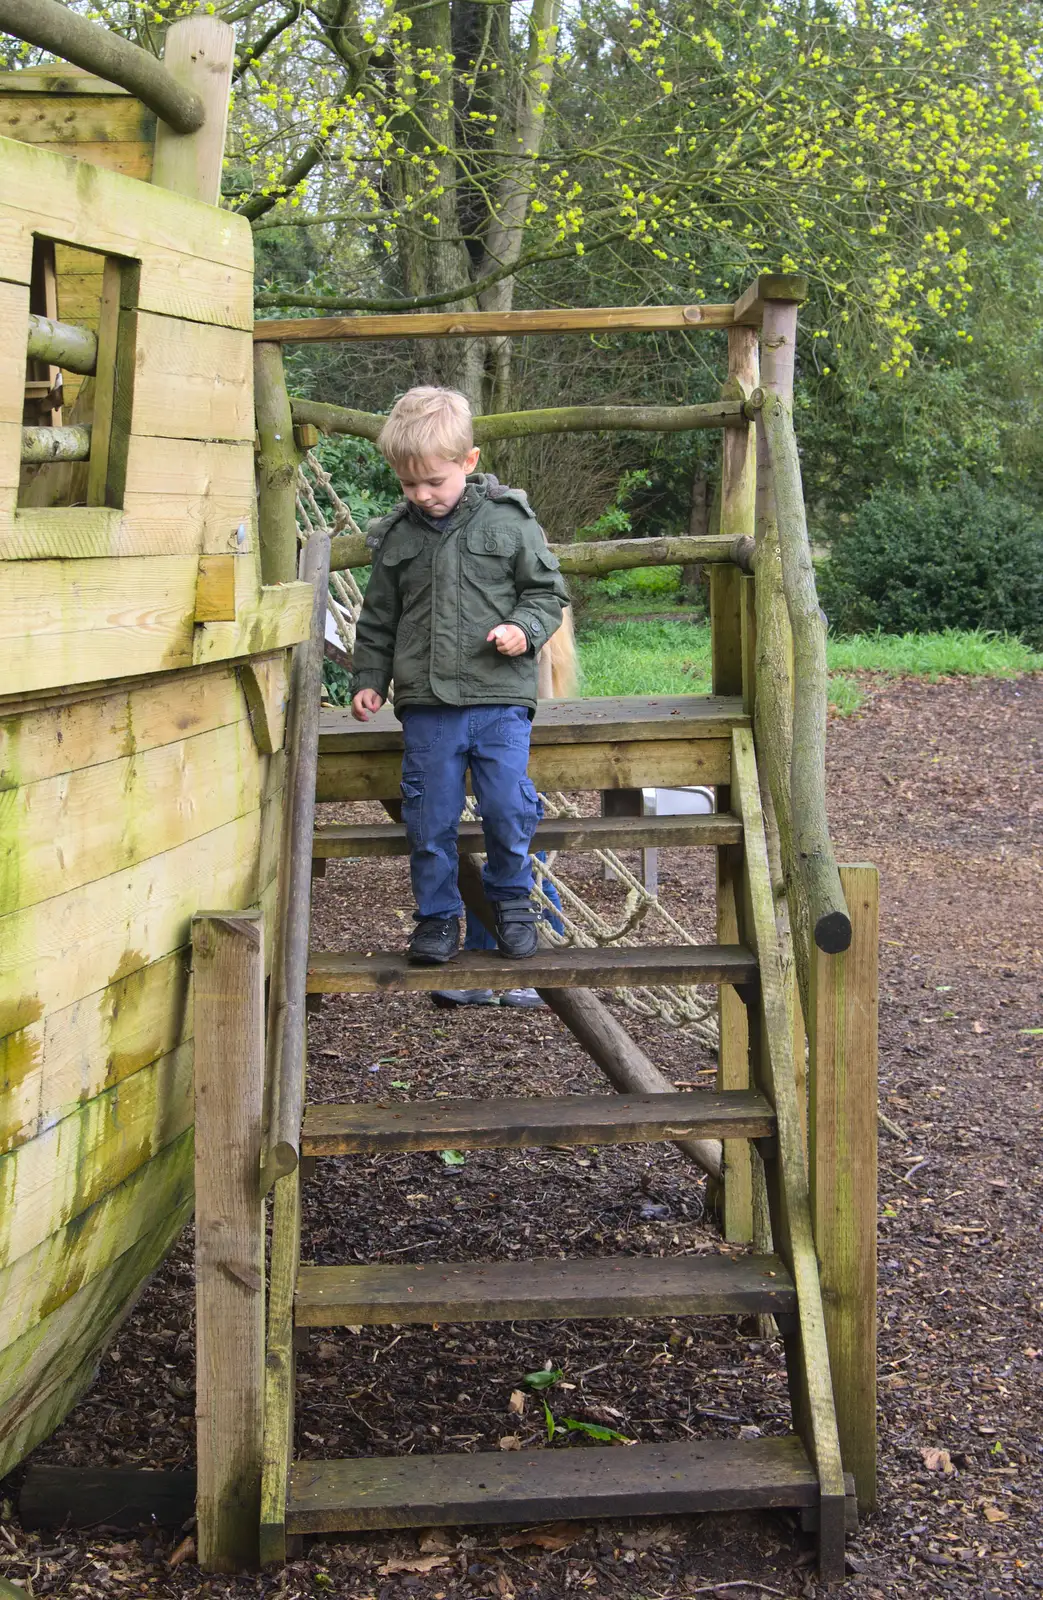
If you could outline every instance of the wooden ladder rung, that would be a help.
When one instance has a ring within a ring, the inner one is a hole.
[[[644,1257],[376,1265],[300,1266],[294,1304],[297,1327],[559,1319],[778,1313],[795,1310],[795,1289],[786,1268],[776,1256],[706,1256]]]
[[[743,829],[738,818],[729,813],[677,816],[564,818],[548,819],[539,825],[531,847],[535,851],[580,851],[713,846],[741,843]],[[323,824],[315,828],[313,851],[314,859],[372,856],[398,856],[408,854],[409,846],[404,826],[388,822],[384,824]],[[484,841],[480,822],[461,823],[458,837],[462,849],[484,850]]]
[[[302,1136],[302,1154],[306,1157],[451,1149],[466,1150],[656,1142],[681,1138],[754,1138],[772,1135],[776,1126],[772,1108],[760,1093],[746,1091],[645,1095],[611,1094],[532,1098],[432,1100],[306,1106]]]
[[[409,965],[403,952],[311,951],[307,981],[308,993],[371,993],[393,991],[428,991],[449,987],[507,989],[520,986],[610,988],[652,985],[682,986],[704,983],[746,984],[757,978],[757,961],[746,948],[736,945],[660,946],[544,949],[526,960],[506,960],[494,952],[467,952],[451,963],[434,967]]]
[[[819,1491],[815,1472],[796,1436],[745,1441],[715,1440],[636,1445],[630,1448],[533,1449],[501,1454],[410,1455],[353,1460],[297,1461],[292,1468],[286,1529],[294,1534],[400,1527],[633,1516],[788,1507],[817,1507]]]

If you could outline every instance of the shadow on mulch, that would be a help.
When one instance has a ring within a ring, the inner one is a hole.
[[[852,1542],[847,1593],[864,1597],[972,1597],[1043,1591],[1043,1290],[1040,1273],[1041,956],[1043,679],[1016,682],[887,682],[861,712],[830,725],[831,820],[841,860],[873,859],[881,868],[881,1095],[889,1126],[881,1135],[880,1304],[880,1505]],[[666,1318],[637,1322],[314,1331],[300,1360],[297,1451],[304,1456],[495,1448],[507,1437],[528,1449],[547,1447],[542,1405],[510,1406],[524,1374],[550,1361],[566,1375],[548,1397],[556,1414],[600,1423],[644,1441],[787,1431],[788,1407],[780,1350],[733,1320]],[[819,1596],[811,1543],[788,1514],[565,1524],[533,1531],[493,1528],[359,1536],[310,1545],[282,1574],[234,1579],[201,1575],[181,1535],[140,1539],[103,1534],[26,1535],[5,1506],[0,1572],[42,1595],[209,1596],[498,1597],[555,1600],[565,1592],[664,1600],[702,1593]],[[430,1155],[325,1163],[306,1190],[304,1255],[317,1261],[524,1259],[528,1256],[688,1252],[721,1248],[703,1212],[703,1180],[671,1147],[472,1154],[459,1166]],[[436,1012],[424,996],[336,998],[312,1024],[312,1099],[598,1091],[604,1080],[548,1012]],[[191,1236],[186,1237],[141,1298],[90,1393],[34,1460],[191,1466],[193,1379]],[[316,942],[330,946],[401,942],[411,910],[404,862],[334,864],[316,888]],[[663,897],[701,937],[712,936],[708,856],[660,852]],[[631,1031],[679,1082],[710,1082],[710,1056],[687,1036],[625,1013]],[[605,909],[620,911],[619,887],[600,883],[590,859],[573,858],[569,876]]]

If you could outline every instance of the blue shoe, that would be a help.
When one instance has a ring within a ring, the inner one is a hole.
[[[488,1006],[496,1004],[496,998],[492,989],[467,989],[457,990],[431,991],[430,997],[433,1004],[440,1009],[450,1009],[466,1006]]]
[[[499,997],[499,1004],[503,1006],[521,1009],[547,1009],[546,1003],[534,988],[518,988],[502,992]]]

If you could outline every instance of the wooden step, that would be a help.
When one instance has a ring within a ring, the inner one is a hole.
[[[750,726],[739,697],[694,696],[591,698],[540,703],[533,725],[529,772],[537,788],[585,790],[729,783],[731,772],[730,736],[733,728]],[[322,712],[316,797],[321,801],[398,798],[400,792],[402,733],[392,710],[386,707],[365,725],[353,721],[348,710],[337,708]]]
[[[297,1534],[402,1527],[520,1522],[776,1508],[815,1508],[819,1498],[817,1477],[798,1438],[792,1436],[745,1441],[717,1440],[635,1445],[629,1448],[596,1447],[532,1448],[517,1452],[411,1456],[296,1462],[291,1469],[286,1531]]]
[[[783,1263],[774,1256],[700,1256],[683,1256],[374,1265],[300,1266],[295,1297],[295,1319],[298,1326],[318,1326],[477,1322],[550,1319],[669,1316],[791,1311],[796,1305],[793,1283]]]
[[[614,1094],[508,1099],[450,1099],[306,1106],[303,1126],[301,1154],[315,1156],[452,1149],[463,1150],[656,1142],[681,1138],[755,1138],[772,1134],[776,1124],[771,1106],[759,1093],[739,1091],[700,1092],[652,1095]]]
[[[540,824],[532,843],[533,851],[588,851],[606,849],[617,851],[642,848],[718,846],[742,842],[742,826],[738,818],[729,813],[704,815],[570,818],[549,819]],[[404,826],[388,822],[384,824],[321,824],[315,830],[312,856],[316,859],[370,856],[402,856],[410,852]],[[468,822],[460,824],[459,839],[461,850],[484,851],[484,841],[480,822]]]
[[[434,967],[409,965],[403,952],[311,951],[306,985],[309,993],[365,993],[476,988],[500,990],[522,986],[542,988],[576,987],[607,988],[653,985],[682,986],[703,983],[746,984],[757,976],[756,958],[745,948],[737,945],[667,946],[541,949],[535,957],[508,961],[495,952],[465,952],[449,964]]]

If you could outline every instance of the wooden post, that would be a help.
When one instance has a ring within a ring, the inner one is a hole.
[[[712,687],[714,695],[743,694],[743,585],[749,582],[736,565],[710,568]],[[755,511],[756,448],[753,428],[727,431],[723,437],[719,535],[734,538],[753,535]],[[731,986],[721,985],[718,998],[719,1034],[717,1086],[720,1091],[749,1089],[749,1045],[746,1007]],[[724,1184],[723,1233],[727,1241],[748,1242],[753,1238],[753,1170],[748,1140],[725,1140],[724,1145]],[[738,900],[741,894],[742,848],[724,845],[716,851],[717,941],[724,944],[738,942]],[[729,376],[721,397],[745,399],[758,385],[757,329],[735,327],[728,332]],[[718,812],[731,809],[731,790],[718,785],[716,799]]]
[[[201,126],[193,132],[178,133],[165,122],[157,122],[152,183],[216,206],[220,200],[222,170],[232,76],[235,57],[235,28],[213,16],[200,13],[175,22],[166,33],[163,64],[168,74],[202,101],[205,115]]]
[[[262,1120],[264,1057],[264,938],[260,911],[236,913],[199,913],[192,922],[195,1049],[196,1329],[197,1344],[197,1540],[199,1564],[206,1570],[232,1572],[258,1565],[264,1356],[264,1214],[258,1181]]]
[[[254,349],[254,377],[256,416],[259,439],[258,506],[262,580],[265,586],[293,581],[297,572],[296,489],[298,454],[294,441],[292,416],[286,386],[281,346],[259,342]]]
[[[876,1505],[876,1245],[877,1207],[878,873],[872,865],[840,867],[840,875],[852,923],[852,944],[843,954],[830,955],[816,949],[812,957],[812,1003],[810,1017],[810,1176],[814,1233],[819,1263],[844,1468],[854,1474],[859,1505],[867,1509]]]
[[[260,1514],[260,1563],[263,1567],[284,1565],[287,1558],[286,1505],[294,1435],[295,1362],[293,1335],[293,1303],[299,1257],[300,1231],[300,1170],[295,1170],[278,1179],[274,1191],[270,1278],[270,1296],[265,1374],[263,1472]]]

